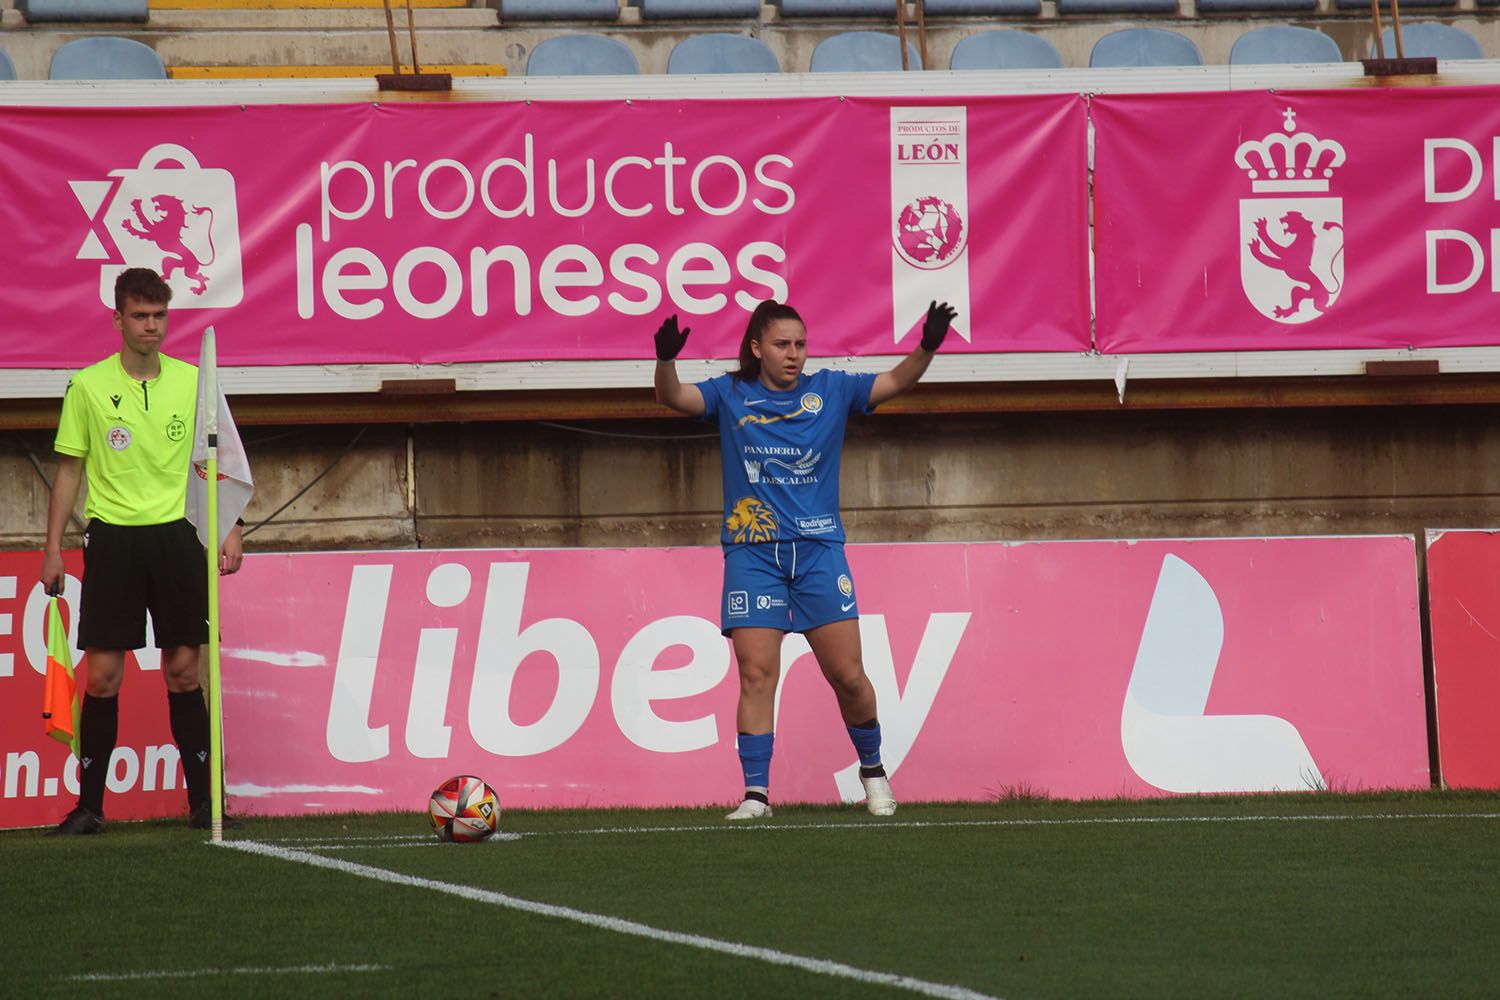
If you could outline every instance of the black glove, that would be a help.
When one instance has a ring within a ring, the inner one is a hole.
[[[657,359],[662,362],[674,360],[681,351],[690,332],[690,328],[684,328],[679,331],[677,314],[673,314],[663,322],[655,334],[655,347]]]
[[[958,312],[945,302],[940,304],[933,300],[929,307],[922,331],[921,347],[928,352],[936,352],[946,337],[949,327]]]

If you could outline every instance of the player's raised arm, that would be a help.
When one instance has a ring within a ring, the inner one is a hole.
[[[947,334],[950,325],[957,313],[949,304],[934,301],[930,304],[923,327],[921,342],[912,352],[892,369],[877,376],[870,393],[869,404],[872,408],[912,388],[922,377]]]
[[[701,393],[697,386],[683,383],[679,380],[675,366],[675,360],[685,344],[690,328],[679,329],[677,315],[673,314],[662,323],[655,335],[655,345],[657,360],[654,379],[655,398],[660,403],[689,416],[701,416],[705,411],[705,404]]]

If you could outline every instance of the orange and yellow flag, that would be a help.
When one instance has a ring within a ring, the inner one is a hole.
[[[50,600],[46,626],[47,648],[47,665],[45,681],[43,711],[45,733],[68,745],[76,758],[79,753],[80,706],[77,699],[72,657],[57,598],[53,596]]]

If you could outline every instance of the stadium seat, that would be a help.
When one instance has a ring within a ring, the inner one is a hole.
[[[1434,8],[1446,7],[1450,9],[1456,7],[1456,0],[1400,0],[1400,7],[1405,8],[1413,7]],[[1335,7],[1339,10],[1354,10],[1367,11],[1371,8],[1369,0],[1336,0]],[[1380,0],[1380,7],[1384,10],[1390,10],[1390,0]]]
[[[1200,13],[1260,12],[1271,11],[1279,12],[1312,11],[1317,9],[1317,0],[1198,0],[1197,9]]]
[[[530,76],[630,75],[639,73],[639,64],[629,48],[617,40],[600,35],[577,34],[556,36],[545,40],[537,45],[529,55],[526,72]]]
[[[33,23],[63,21],[147,21],[149,14],[147,0],[18,0],[16,5],[28,21]]]
[[[847,32],[831,36],[818,43],[812,54],[810,72],[822,72],[898,71],[902,70],[899,39],[895,36],[876,32]],[[910,69],[921,69],[922,65],[915,47],[908,41],[908,61]]]
[[[1402,30],[1403,53],[1407,57],[1434,57],[1440,59],[1480,59],[1485,57],[1478,40],[1463,29],[1436,22],[1405,23]],[[1381,33],[1386,58],[1395,58],[1397,54],[1393,29],[1387,28]],[[1371,52],[1373,57],[1376,50],[1372,43]]]
[[[13,63],[9,56],[2,50],[0,50],[0,81],[17,80],[17,74]]]
[[[998,69],[1023,69],[1040,70],[1061,68],[1062,61],[1058,50],[1046,38],[1019,30],[1003,29],[970,35],[959,42],[950,58],[950,70]]]
[[[760,0],[641,0],[642,19],[699,18],[714,18],[727,19],[742,18],[759,19],[761,8]]]
[[[688,37],[674,46],[669,56],[667,70],[669,74],[758,73],[775,73],[780,71],[780,65],[774,52],[761,40],[747,36],[730,34],[700,34]]]
[[[876,16],[895,19],[895,6],[893,0],[782,0],[779,11],[783,17],[831,17]]]
[[[1022,15],[1036,15],[1040,13],[1040,0],[925,0],[925,14],[929,17],[956,16]]]
[[[1229,58],[1230,65],[1259,64],[1290,64],[1342,62],[1342,56],[1337,43],[1329,36],[1313,29],[1288,25],[1273,25],[1254,29],[1240,36],[1232,46]]]
[[[1090,58],[1090,67],[1099,68],[1162,66],[1197,66],[1203,64],[1201,53],[1191,40],[1177,33],[1157,28],[1143,27],[1119,30],[1100,38],[1093,48]]]
[[[500,0],[500,20],[616,20],[620,14],[618,0]]]
[[[139,42],[124,38],[104,36],[91,36],[64,43],[54,54],[50,63],[49,80],[94,80],[167,79],[163,62],[153,49]]]
[[[1177,13],[1179,8],[1178,0],[1058,0],[1058,13],[1062,15],[1083,14],[1128,14]]]

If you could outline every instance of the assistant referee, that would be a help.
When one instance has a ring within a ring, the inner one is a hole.
[[[105,831],[103,796],[118,732],[118,701],[126,652],[146,646],[145,619],[149,610],[167,689],[170,725],[184,771],[191,828],[210,827],[209,719],[198,677],[200,646],[209,641],[205,552],[184,513],[196,413],[197,367],[159,352],[167,327],[171,288],[154,270],[130,267],[116,281],[113,321],[122,338],[119,352],[77,373],[67,387],[55,443],[59,464],[50,499],[41,581],[49,593],[61,593],[65,577],[61,543],[83,479],[88,481],[82,589],[76,641],[87,653],[87,679],[80,724],[80,795],[76,807],[48,835],[88,835]],[[236,524],[222,547],[220,573],[236,573],[242,560],[241,529]],[[225,828],[243,826],[225,815]]]

